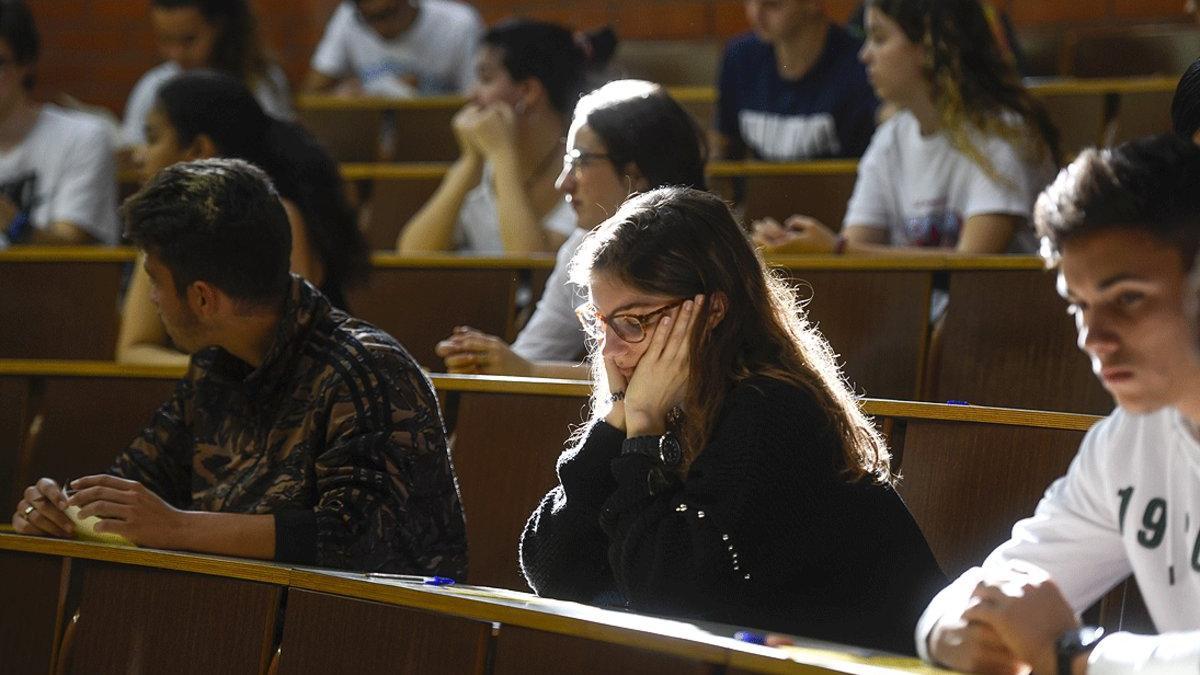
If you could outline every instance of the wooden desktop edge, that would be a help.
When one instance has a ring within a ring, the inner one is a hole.
[[[1036,96],[1087,94],[1118,94],[1174,91],[1178,83],[1177,78],[1151,76],[1145,77],[1108,78],[1028,78],[1024,84]],[[459,96],[432,96],[403,99],[380,97],[351,97],[323,94],[309,94],[296,97],[297,110],[301,112],[343,111],[455,110],[466,104],[467,98]],[[697,86],[668,86],[667,90],[680,104],[714,104],[717,97],[716,87],[698,84]]]
[[[1035,256],[1015,255],[975,255],[969,256],[947,255],[921,256],[852,255],[842,256],[820,255],[769,255],[766,260],[773,266],[794,270],[852,270],[907,271],[971,271],[1044,269],[1044,262]],[[371,253],[372,266],[377,269],[401,268],[522,269],[552,269],[555,263],[555,256],[551,254],[523,256],[477,256],[446,253],[436,254],[399,254],[385,250],[378,250]],[[137,259],[137,249],[130,247],[69,247],[21,246],[0,251],[0,265],[11,263],[68,263],[127,264]]]
[[[527,607],[517,598],[482,598],[429,589],[384,583],[338,570],[303,569],[277,563],[171,551],[142,549],[19,535],[0,530],[0,550],[120,564],[263,583],[398,606],[411,609],[595,640],[723,665],[733,663],[764,673],[849,673],[857,675],[903,671],[860,663],[847,653],[845,662],[808,663],[792,658],[788,653],[750,645],[701,631],[693,631],[687,621],[672,621],[578,605],[571,607],[572,613],[563,613],[549,606]],[[668,628],[678,626],[678,634],[654,631],[653,627]]]
[[[925,402],[878,399],[862,399],[864,413],[873,416],[935,421],[984,423],[1066,430],[1087,430],[1102,418],[1092,415]],[[158,366],[135,366],[104,361],[0,359],[0,377],[120,377],[154,379],[177,379],[186,372],[182,368]],[[561,396],[587,398],[591,393],[590,383],[581,380],[433,373],[429,377],[438,392],[486,393]]]

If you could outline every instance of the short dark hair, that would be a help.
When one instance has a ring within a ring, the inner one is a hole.
[[[291,235],[289,221],[273,185],[265,173],[248,162],[234,159],[210,159],[177,164],[160,171],[148,184],[124,203],[120,211],[126,223],[126,236],[138,247],[159,258],[172,274],[178,294],[183,295],[190,284],[203,279],[235,299],[265,306],[282,300],[290,286],[290,261]]]
[[[1192,63],[1182,76],[1178,84],[1173,98],[1171,112],[1174,133],[1190,142],[1200,128],[1200,58]]]
[[[692,116],[659,85],[639,80],[619,80],[608,83],[583,97],[575,109],[575,124],[585,123],[603,142],[610,160],[620,172],[630,161],[636,166],[651,188],[666,186],[686,186],[704,190],[706,186],[704,173],[707,151],[703,132]]]
[[[6,41],[12,51],[16,64],[24,66],[34,64],[38,59],[40,48],[39,35],[31,12],[23,0],[0,0],[0,39]],[[25,90],[32,90],[35,83],[35,76],[31,71],[21,82]]]
[[[1074,239],[1101,231],[1119,228],[1146,232],[1177,248],[1185,269],[1190,269],[1200,244],[1200,147],[1173,135],[1162,135],[1130,141],[1112,149],[1087,149],[1078,156],[1037,199],[1034,216],[1035,224],[1042,241],[1042,255],[1052,264],[1056,263],[1064,245]]]

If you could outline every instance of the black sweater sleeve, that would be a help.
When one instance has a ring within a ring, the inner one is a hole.
[[[623,432],[602,421],[595,421],[580,442],[559,457],[557,468],[560,484],[547,494],[528,520],[520,541],[520,563],[529,584],[539,595],[586,602],[612,587],[612,576],[606,556],[607,540],[599,525],[600,509],[616,486],[609,468],[612,461],[619,453],[625,437]]]

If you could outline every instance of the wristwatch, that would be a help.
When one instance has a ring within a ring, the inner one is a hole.
[[[1094,626],[1082,626],[1065,631],[1057,640],[1055,644],[1055,649],[1057,661],[1057,675],[1072,675],[1072,663],[1075,657],[1082,653],[1091,651],[1104,636],[1105,631],[1102,627]]]
[[[641,454],[660,462],[666,467],[671,468],[678,466],[682,458],[682,449],[675,435],[671,431],[659,436],[640,436],[626,439],[622,446],[622,454]]]

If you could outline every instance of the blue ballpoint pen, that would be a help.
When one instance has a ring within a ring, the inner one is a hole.
[[[369,572],[364,574],[369,578],[376,578],[392,580],[434,586],[446,586],[455,584],[455,580],[447,577],[384,573]]]

